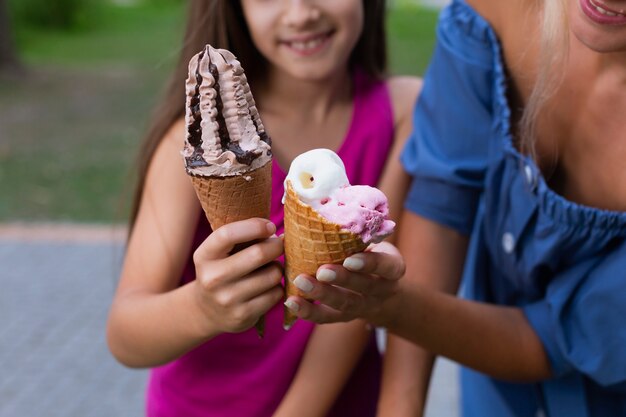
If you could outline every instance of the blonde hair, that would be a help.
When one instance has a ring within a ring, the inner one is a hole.
[[[522,116],[519,129],[521,150],[536,159],[535,144],[537,136],[536,127],[537,118],[548,100],[556,91],[562,81],[563,67],[568,57],[569,36],[565,0],[543,0],[539,63],[536,80]]]

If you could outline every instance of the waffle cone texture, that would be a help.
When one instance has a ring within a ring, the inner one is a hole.
[[[263,166],[247,173],[240,175],[220,177],[212,176],[190,176],[195,190],[212,230],[216,229],[226,224],[255,217],[270,218],[272,164],[271,160]],[[264,333],[264,317],[261,317],[255,326],[260,339]]]
[[[311,207],[301,202],[291,185],[290,181],[287,181],[284,209],[285,280],[285,296],[297,295],[306,298],[292,282],[299,274],[315,275],[318,268],[325,264],[340,264],[351,255],[363,251],[368,246],[358,235],[341,228],[338,224],[330,222],[323,217]],[[285,307],[283,325],[287,330],[293,325],[297,317]]]
[[[271,181],[272,165],[271,161],[259,168],[241,175],[219,177],[215,176],[204,177],[200,176],[191,176],[192,182],[203,209],[213,231],[226,224],[255,217],[269,218],[271,199]]]

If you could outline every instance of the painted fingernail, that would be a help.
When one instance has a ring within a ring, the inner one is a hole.
[[[353,256],[346,258],[343,263],[343,266],[348,269],[353,271],[357,271],[362,269],[364,267],[365,263],[363,259],[361,257],[357,256]]]
[[[299,311],[300,307],[299,304],[294,301],[290,299],[288,299],[288,300],[284,302],[284,304],[290,311],[295,312]]]
[[[298,276],[294,281],[295,286],[302,291],[306,293],[312,291],[314,287],[312,283],[302,276]]]
[[[336,278],[336,272],[332,270],[328,269],[321,269],[317,271],[317,273],[316,277],[318,281],[327,282],[331,282],[335,280]]]

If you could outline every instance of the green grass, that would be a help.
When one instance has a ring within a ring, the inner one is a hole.
[[[29,64],[56,64],[66,66],[77,66],[81,68],[101,65],[122,64],[158,66],[175,59],[180,43],[183,26],[183,11],[181,5],[162,3],[155,4],[147,3],[132,7],[121,7],[104,4],[98,7],[98,13],[91,13],[97,20],[89,24],[90,30],[85,29],[73,31],[55,31],[30,28],[21,28],[17,32],[17,39],[22,48],[22,56]]]
[[[435,40],[435,28],[438,14],[436,10],[428,9],[409,3],[403,3],[390,11],[388,16],[387,29],[389,41],[389,47],[390,65],[393,73],[402,74],[423,75],[425,71],[431,55]]]
[[[16,35],[23,59],[29,69],[28,76],[22,80],[0,82],[0,222],[18,220],[102,222],[118,222],[124,220],[133,183],[131,164],[155,102],[178,54],[184,14],[181,6],[166,2],[155,4],[143,3],[135,7],[102,6],[97,23],[91,30],[60,32],[18,28]],[[390,11],[388,24],[390,59],[393,74],[423,74],[432,50],[436,12],[403,3]]]

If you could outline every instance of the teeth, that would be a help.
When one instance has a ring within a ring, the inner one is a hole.
[[[313,49],[317,47],[323,43],[325,38],[324,37],[320,37],[318,38],[303,42],[299,41],[295,42],[291,42],[290,44],[293,49],[296,49],[302,51],[307,51]]]
[[[625,15],[621,13],[617,13],[609,11],[603,8],[599,5],[592,1],[591,2],[592,6],[594,6],[596,10],[602,14],[609,16],[615,17],[617,16],[622,17],[626,17]]]
[[[617,14],[606,10],[598,6],[596,6],[597,11],[605,15],[612,16],[617,16]]]

